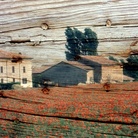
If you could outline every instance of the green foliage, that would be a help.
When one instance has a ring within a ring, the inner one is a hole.
[[[41,78],[42,77],[41,74],[36,74],[38,75],[33,75],[33,79],[32,77],[33,81],[33,87],[40,87],[38,86],[42,83]]]
[[[118,60],[112,56],[109,56],[109,59],[114,61],[118,62]]]
[[[66,47],[68,51],[64,52],[66,53],[66,59],[68,60],[73,59],[74,56],[81,55],[97,55],[97,52],[98,42],[99,44],[96,33],[91,30],[90,28],[86,28],[84,29],[84,33],[83,33],[76,28],[67,27],[67,29],[65,31],[66,38],[67,40]]]
[[[134,65],[138,66],[138,55],[132,55],[128,57],[127,60],[129,65]]]
[[[15,84],[20,84],[20,82],[12,82],[10,83],[0,83],[0,89],[3,90],[9,90],[14,88],[12,86]]]
[[[69,27],[66,29],[65,35],[66,34],[67,39],[67,43],[66,47],[70,52],[71,53],[74,55],[76,55],[80,54],[80,51],[79,42],[76,36],[75,35],[76,32],[72,29]]]
[[[97,55],[97,51],[98,43],[99,43],[97,39],[97,34],[94,32],[89,28],[85,28],[85,32],[84,33],[85,37],[84,50],[83,54],[86,55]]]
[[[120,61],[123,65],[125,63],[124,59],[120,59]]]
[[[133,77],[135,80],[136,82],[138,79],[138,55],[130,55],[127,59],[128,63],[124,63],[124,74],[128,76]]]

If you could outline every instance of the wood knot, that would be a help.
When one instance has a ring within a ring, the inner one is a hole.
[[[14,123],[19,123],[21,121],[17,118],[15,118],[13,119]]]
[[[23,58],[22,60],[22,57],[18,56],[13,56],[11,60],[11,62],[17,63],[18,62],[22,62]]]
[[[4,91],[0,91],[0,97],[4,98],[8,98],[4,95]]]
[[[112,25],[112,21],[109,19],[107,19],[106,22],[106,26],[109,27]]]
[[[45,30],[49,29],[49,27],[47,23],[42,23],[41,26],[42,29]]]
[[[48,92],[51,90],[47,87],[49,86],[48,83],[50,80],[48,79],[44,79],[43,82],[43,88],[40,90],[45,94],[50,94]]]
[[[110,90],[110,85],[112,85],[108,82],[105,82],[103,85],[104,90],[107,92],[111,91]]]

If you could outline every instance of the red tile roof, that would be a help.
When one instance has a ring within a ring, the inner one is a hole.
[[[62,61],[57,64],[63,63],[71,65],[82,69],[87,71],[92,70],[93,70],[93,68],[89,66],[83,64],[76,61]],[[46,65],[48,66],[34,67],[32,70],[32,72],[35,73],[41,73],[46,70],[53,67],[54,66],[58,65],[56,64],[54,65],[48,65],[50,66]]]
[[[32,73],[41,73],[46,70],[50,68],[52,66],[43,66],[39,67],[36,67],[32,68]]]
[[[115,65],[119,64],[119,63],[112,60],[110,60],[102,56],[80,56],[81,58],[91,61],[95,62],[102,65]]]
[[[130,53],[130,55],[138,55],[138,50],[132,50]]]
[[[93,68],[84,64],[80,63],[76,61],[68,61],[64,62],[67,63],[76,67],[89,71],[89,70],[93,70]]]
[[[5,51],[0,49],[0,59],[7,59],[18,58],[29,59],[33,59],[30,57],[24,56],[24,55],[10,52]]]

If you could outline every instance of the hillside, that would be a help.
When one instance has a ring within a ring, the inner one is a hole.
[[[98,48],[98,53],[104,55],[123,55],[127,56],[129,52],[131,47],[137,47],[138,33],[137,29],[138,25],[138,1],[136,0],[91,0],[93,1],[87,0],[84,1],[80,0],[71,1],[73,0],[46,0],[33,0],[29,1],[25,0],[14,0],[9,1],[5,0],[1,0],[0,3],[0,48],[9,51],[16,52],[20,52],[34,58],[33,62],[35,66],[43,64],[52,64],[60,61],[65,59],[65,46],[66,40],[64,32],[67,26],[75,27],[83,31],[87,26],[97,33],[99,43]],[[125,53],[126,49],[128,52]]]
[[[41,138],[45,137],[58,138],[64,137],[67,138],[74,137],[72,138],[81,137],[91,137],[102,138],[100,137],[125,138],[134,137],[138,136],[138,99],[138,92],[137,82],[133,83],[119,84],[112,84],[110,92],[104,92],[102,84],[96,84],[79,86],[69,87],[51,87],[49,93],[43,93],[40,88],[34,89],[30,89],[14,90],[1,92],[0,101],[0,137],[7,138],[15,137],[24,138],[32,138],[37,137]]]

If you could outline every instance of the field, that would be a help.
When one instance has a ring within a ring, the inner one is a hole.
[[[100,138],[121,138],[134,137],[138,136],[138,82],[134,82],[132,83],[116,84],[112,84],[109,92],[104,91],[102,84],[95,84],[78,86],[66,87],[49,87],[50,91],[47,93],[43,93],[41,88],[38,88],[14,90],[1,91],[0,96],[0,137],[7,138],[38,138],[57,138],[70,138],[75,137]]]

